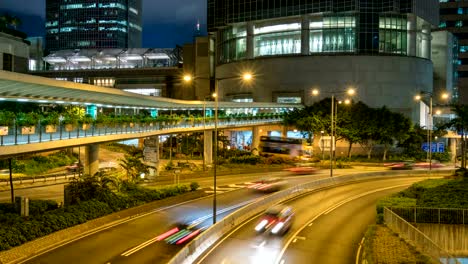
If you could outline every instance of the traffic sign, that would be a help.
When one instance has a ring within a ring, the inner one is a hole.
[[[445,146],[443,142],[431,142],[431,152],[434,153],[441,153],[445,152]],[[428,152],[429,150],[429,145],[427,142],[423,142],[422,145],[422,149],[424,152]]]

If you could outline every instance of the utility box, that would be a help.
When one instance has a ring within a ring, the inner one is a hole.
[[[29,216],[29,198],[27,197],[15,197],[15,205],[18,211],[19,208],[19,211],[20,215],[25,217]]]

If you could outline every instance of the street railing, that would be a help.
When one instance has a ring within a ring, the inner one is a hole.
[[[431,257],[434,261],[446,264],[460,263],[456,258],[450,255],[447,251],[443,249],[430,239],[430,238],[397,214],[393,212],[389,208],[385,207],[384,210],[384,220],[387,226],[393,231],[403,237],[406,241],[414,246],[418,249],[424,254]]]
[[[331,186],[361,181],[390,177],[401,177],[422,176],[427,177],[427,171],[404,171],[400,172],[390,171],[385,171],[381,172],[373,172],[349,175],[345,176],[327,178],[295,186],[286,190],[280,191],[268,196],[260,198],[255,202],[248,205],[234,212],[220,220],[205,231],[193,240],[182,249],[168,262],[169,264],[188,263],[192,263],[211,247],[224,235],[237,226],[254,216],[264,211],[271,206],[312,191]],[[432,171],[432,176],[440,176],[450,174],[451,171]]]
[[[424,207],[402,208],[398,208],[392,207],[389,209],[408,222],[413,223],[420,223],[443,224],[468,224],[468,209],[448,208],[428,208]]]
[[[179,128],[181,133],[188,128],[210,129],[214,129],[214,120],[209,120],[204,123],[202,122],[195,122],[188,120],[170,123],[168,122],[162,123],[158,122],[150,124],[142,124],[136,123],[132,125],[98,125],[80,126],[58,125],[51,130],[49,127],[38,125],[26,129],[14,126],[8,127],[6,135],[0,135],[0,146],[18,145],[71,139],[111,135],[127,134],[147,132],[156,132],[171,129],[171,133],[176,133]],[[249,125],[268,124],[273,124],[281,122],[282,118],[260,118],[236,120],[218,120],[218,127],[222,128],[235,127],[241,127]]]

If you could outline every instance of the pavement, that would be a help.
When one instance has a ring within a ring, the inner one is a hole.
[[[209,193],[204,191],[197,191],[153,202],[140,206],[121,211],[72,227],[56,232],[46,236],[26,243],[20,246],[4,251],[0,251],[0,264],[13,263],[20,263],[34,256],[51,250],[58,247],[64,243],[68,243],[86,236],[125,222],[145,214],[155,209],[197,198],[209,195]],[[58,177],[55,179],[15,182],[14,189],[25,189],[51,185],[65,184],[74,178],[72,175],[67,177]],[[196,174],[190,174],[180,173],[178,181],[182,184],[187,184],[194,181],[199,182],[206,182],[205,185],[209,185],[213,180],[212,172],[200,172]],[[177,175],[172,175],[167,173],[152,182],[145,183],[142,185],[160,186],[174,184],[174,180],[177,180]],[[387,168],[380,166],[378,167],[356,166],[352,169],[340,169],[335,171],[341,175],[343,174],[383,170]],[[271,169],[263,171],[261,169],[245,177],[259,177],[267,172],[270,174],[285,174],[286,172],[280,170],[272,171]],[[9,183],[0,182],[0,192],[9,192],[10,188]],[[233,174],[224,173],[218,176],[220,181],[230,177],[222,177]],[[242,177],[242,173],[236,176]]]

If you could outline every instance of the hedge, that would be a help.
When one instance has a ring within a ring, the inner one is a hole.
[[[92,190],[95,197],[91,198],[88,193],[68,206],[59,208],[55,201],[30,200],[30,213],[29,217],[21,217],[16,211],[14,205],[10,204],[0,204],[0,251],[6,250],[24,243],[60,230],[80,224],[93,219],[98,218],[111,213],[148,202],[162,199],[198,189],[198,184],[172,186],[155,190],[147,189],[132,183],[125,185],[123,192],[119,193],[115,193],[103,187],[98,190],[89,186],[83,189]],[[82,187],[82,185],[76,185]]]

